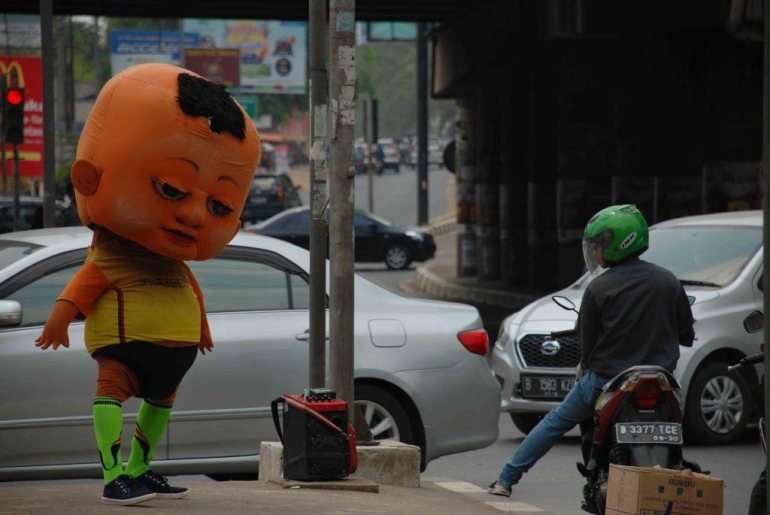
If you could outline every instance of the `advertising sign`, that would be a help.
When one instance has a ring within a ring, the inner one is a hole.
[[[15,49],[31,49],[40,50],[41,46],[41,36],[40,17],[36,15],[19,15],[5,14],[3,28],[0,32],[0,53],[4,53],[3,50],[8,48]]]
[[[178,65],[182,65],[178,31],[130,30],[114,30],[110,32],[111,54],[111,71],[114,75],[133,65],[148,63],[160,63]],[[199,47],[199,40],[197,34],[186,34],[184,38],[184,47]]]
[[[240,69],[241,82],[240,92],[254,93],[305,94],[307,77],[307,22],[201,19],[185,19],[184,24],[185,33],[195,33],[199,38],[201,47],[214,48],[238,48],[241,54]]]
[[[195,73],[202,76],[215,83],[224,85],[228,88],[237,88],[240,84],[240,53],[238,49],[204,48],[184,48],[184,67]]]
[[[32,177],[43,177],[43,107],[42,84],[42,63],[40,57],[0,56],[0,74],[10,73],[15,69],[18,80],[18,85],[24,89],[24,142],[19,145],[19,171],[21,176]],[[12,145],[6,144],[6,169],[9,173],[13,169],[12,152]]]

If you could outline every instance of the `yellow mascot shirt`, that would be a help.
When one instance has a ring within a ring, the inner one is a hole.
[[[164,257],[139,247],[129,247],[115,240],[111,240],[90,248],[85,264],[72,279],[59,298],[73,303],[86,318],[85,329],[85,341],[89,354],[104,346],[138,340],[153,342],[187,342],[191,345],[199,343],[201,336],[201,318],[202,294],[198,289],[191,270],[184,262]]]

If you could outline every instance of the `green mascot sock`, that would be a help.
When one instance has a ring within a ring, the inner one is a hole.
[[[126,471],[128,475],[135,478],[140,476],[150,469],[150,464],[154,456],[155,450],[164,432],[171,413],[171,405],[145,399],[141,405],[137,417],[137,422],[130,455]]]
[[[95,397],[93,404],[93,414],[95,434],[99,451],[105,484],[108,484],[123,473],[121,450],[123,416],[122,403],[116,399],[111,397]]]

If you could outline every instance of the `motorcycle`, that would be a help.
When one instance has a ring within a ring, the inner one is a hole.
[[[672,373],[662,367],[641,365],[629,368],[616,376],[607,383],[595,404],[593,418],[579,425],[583,442],[583,463],[577,463],[577,468],[586,480],[583,490],[582,510],[599,515],[605,511],[610,464],[644,467],[660,466],[664,468],[679,470],[689,469],[695,472],[702,472],[697,463],[687,461],[683,458],[682,413],[680,398],[681,386]],[[552,299],[562,308],[577,312],[574,304],[568,298],[556,296]],[[553,338],[568,332],[575,333],[576,329],[552,333]]]
[[[762,471],[759,478],[752,491],[748,515],[753,515],[766,514],[767,499],[766,494],[766,482],[765,471]],[[761,415],[758,426],[762,451],[763,455],[767,454],[766,435],[766,426],[764,414],[764,373],[763,378],[759,385],[755,387],[752,393],[753,398],[760,411]],[[727,370],[730,372],[746,367],[756,365],[764,362],[764,344],[761,344],[759,353],[744,357],[738,363],[728,367]],[[747,332],[752,333],[758,332],[763,330],[763,314],[759,311],[754,311],[744,322],[744,326]]]

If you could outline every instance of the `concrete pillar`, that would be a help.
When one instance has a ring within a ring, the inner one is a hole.
[[[528,286],[531,291],[540,292],[549,292],[556,288],[556,279],[559,265],[556,208],[556,175],[558,160],[557,118],[558,114],[558,73],[556,53],[552,48],[546,47],[533,61],[533,78],[531,83],[532,142],[530,146],[527,193],[527,234],[529,274],[528,279]]]
[[[475,183],[477,163],[476,145],[476,132],[474,96],[468,94],[457,99],[455,136],[456,146],[455,163],[456,161],[457,201],[457,277],[475,276],[477,272],[476,259],[476,235],[475,228],[477,221]]]
[[[476,228],[477,250],[476,260],[479,279],[483,281],[494,281],[500,278],[499,207],[500,146],[499,133],[499,86],[495,83],[486,83],[478,89],[478,118],[480,122],[477,129],[478,175],[476,183],[476,201],[478,217]]]
[[[530,87],[531,71],[529,67],[518,67],[510,74],[517,79],[502,83],[499,94],[500,100],[500,137],[500,192],[499,196],[500,230],[500,256],[501,278],[505,286],[528,286],[527,207],[528,162],[530,141]]]

